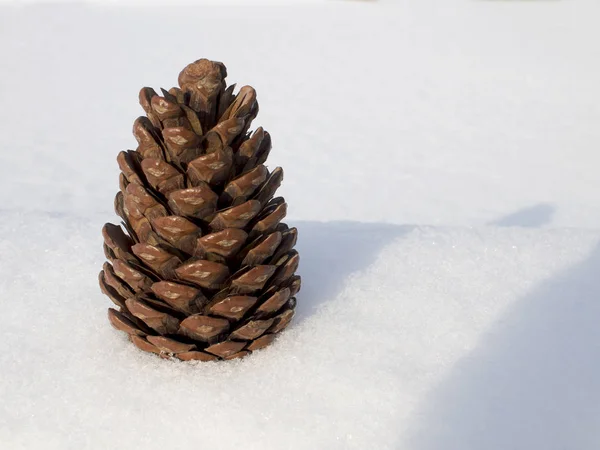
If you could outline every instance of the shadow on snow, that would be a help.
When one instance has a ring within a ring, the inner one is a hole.
[[[489,223],[488,225],[504,227],[519,227],[534,228],[546,225],[550,223],[555,212],[555,208],[552,204],[541,203],[517,211]]]
[[[302,276],[302,289],[298,296],[298,303],[296,309],[296,321],[300,321],[313,314],[321,304],[334,298],[341,290],[347,277],[352,273],[365,268],[372,264],[383,247],[398,237],[411,231],[415,227],[380,223],[369,223],[342,221],[325,222],[300,221],[292,223],[299,231],[297,248],[301,259],[298,273]]]
[[[600,449],[600,334],[597,329],[600,316],[600,244],[587,259],[541,284],[517,303],[491,331],[485,335],[474,352],[457,363],[447,378],[429,394],[414,416],[408,448],[412,450],[454,450],[477,449],[494,450],[519,449]]]

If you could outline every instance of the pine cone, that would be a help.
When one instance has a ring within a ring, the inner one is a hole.
[[[120,169],[120,191],[115,198],[115,210],[122,219],[126,232],[118,225],[106,224],[103,229],[105,255],[111,261],[105,263],[99,277],[101,290],[119,307],[108,311],[109,320],[116,329],[126,332],[133,343],[142,350],[183,360],[212,360],[237,358],[268,345],[292,320],[301,278],[295,274],[300,259],[294,248],[298,231],[282,223],[287,205],[282,197],[273,198],[284,174],[279,167],[270,172],[264,164],[271,149],[271,136],[260,127],[250,134],[249,127],[258,112],[255,89],[246,85],[234,96],[234,86],[225,85],[226,69],[222,63],[201,59],[185,67],[179,76],[179,87],[158,94],[150,87],[140,90],[139,101],[147,116],[135,120],[133,133],[139,144],[135,151],[121,152],[117,158]]]

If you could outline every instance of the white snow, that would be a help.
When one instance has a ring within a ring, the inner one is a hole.
[[[118,6],[111,3],[0,6],[0,337],[0,449],[251,449],[551,450],[600,448],[600,181],[600,32],[597,26],[600,4],[594,1],[419,1],[326,2],[320,5],[254,6]],[[135,145],[129,128],[141,111],[136,98],[141,85],[172,87],[182,66],[201,56],[225,61],[231,82],[255,86],[262,106],[256,122],[271,132],[275,146],[268,163],[285,167],[286,177],[281,192],[290,204],[288,222],[299,228],[302,283],[295,323],[272,346],[241,361],[194,364],[166,361],[140,352],[107,324],[106,309],[111,302],[98,291],[97,274],[103,262],[100,229],[105,221],[116,221],[111,204],[117,188],[117,152]]]

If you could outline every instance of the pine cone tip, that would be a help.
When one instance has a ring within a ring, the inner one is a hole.
[[[225,65],[220,62],[211,61],[207,59],[199,59],[185,67],[180,73],[178,79],[179,84],[182,90],[190,90],[201,94],[208,98],[214,97],[219,93],[223,86],[227,73]]]

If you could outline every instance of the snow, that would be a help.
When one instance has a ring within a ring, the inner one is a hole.
[[[596,19],[600,5],[592,1],[425,1],[325,2],[321,5],[253,6],[118,6],[113,3],[0,6],[0,209],[0,327],[3,344],[0,360],[0,449],[43,449],[172,448],[461,450],[466,449],[595,449],[600,447],[600,336],[597,325],[600,309],[600,192],[598,179],[600,130],[600,38]],[[96,276],[103,262],[100,229],[105,221],[116,221],[111,204],[117,188],[117,152],[135,145],[129,128],[141,110],[136,97],[141,85],[171,87],[183,65],[203,55],[227,63],[230,82],[255,86],[262,108],[256,122],[271,132],[275,146],[268,163],[283,166],[287,174],[281,192],[290,204],[288,222],[299,228],[302,284],[296,321],[272,346],[245,359],[223,363],[177,363],[142,354],[107,324],[108,299],[99,292]]]

